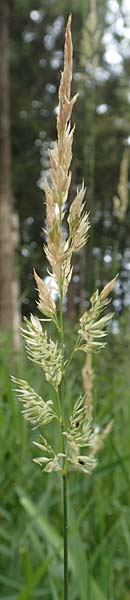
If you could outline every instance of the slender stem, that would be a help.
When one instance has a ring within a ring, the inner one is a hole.
[[[66,372],[71,363],[72,360],[75,352],[78,350],[79,350],[78,344],[79,346],[80,342],[80,338],[78,335],[78,338],[77,338],[75,346],[72,351],[66,365],[65,370],[65,375],[66,373]]]
[[[67,512],[67,474],[63,474],[63,499],[64,519],[64,600],[68,600],[68,531]]]
[[[60,333],[62,352],[62,378],[61,382],[60,395],[62,415],[61,429],[62,439],[62,450],[64,455],[63,462],[63,524],[64,546],[64,600],[68,600],[68,534],[67,511],[67,477],[66,462],[65,439],[63,434],[65,417],[64,416],[64,336],[63,321],[63,317],[62,306],[63,300],[62,287],[60,293]]]

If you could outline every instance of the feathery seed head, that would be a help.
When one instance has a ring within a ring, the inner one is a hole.
[[[86,242],[89,226],[88,219],[88,215],[84,214],[84,205],[83,201],[85,193],[84,183],[80,191],[72,203],[68,217],[69,231],[68,245],[62,240],[62,223],[64,216],[64,206],[67,199],[71,181],[71,174],[70,167],[72,156],[72,147],[74,127],[71,130],[70,120],[72,109],[78,95],[71,98],[71,86],[72,74],[73,54],[71,34],[71,15],[67,23],[65,37],[64,60],[64,69],[61,78],[59,90],[59,108],[57,120],[57,126],[58,140],[54,144],[53,148],[50,152],[50,164],[51,186],[45,181],[44,188],[46,199],[47,222],[48,236],[48,242],[45,251],[46,256],[51,265],[52,271],[59,289],[63,290],[63,297],[66,292],[71,278],[72,272],[71,261],[73,252],[83,247]]]

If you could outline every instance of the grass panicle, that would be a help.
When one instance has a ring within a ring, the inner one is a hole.
[[[64,544],[64,600],[68,600],[68,538],[67,515],[67,475],[72,469],[80,471],[89,476],[98,462],[95,457],[111,428],[111,422],[103,432],[96,430],[89,405],[82,395],[76,401],[68,419],[66,411],[65,380],[65,372],[67,364],[65,354],[63,300],[67,292],[72,275],[72,260],[73,254],[81,249],[86,243],[90,227],[89,216],[85,209],[85,189],[83,181],[69,208],[67,219],[68,225],[68,237],[66,232],[65,223],[68,196],[71,180],[71,173],[72,147],[74,130],[71,126],[71,113],[78,96],[71,97],[71,87],[73,60],[73,51],[71,33],[71,15],[68,20],[65,34],[64,67],[60,82],[59,93],[59,107],[57,121],[57,139],[50,153],[50,182],[45,181],[44,187],[46,208],[47,226],[46,230],[47,242],[44,249],[51,271],[51,276],[56,283],[58,291],[58,301],[57,305],[51,297],[51,286],[46,285],[34,269],[34,275],[38,292],[38,298],[37,307],[44,317],[55,324],[58,332],[58,340],[48,339],[47,333],[42,324],[44,320],[32,315],[29,321],[25,319],[25,328],[22,328],[22,333],[25,340],[28,358],[43,369],[47,381],[55,389],[57,401],[57,412],[54,407],[54,395],[49,401],[43,398],[24,380],[14,378],[13,380],[16,385],[16,393],[18,398],[23,404],[23,416],[30,421],[33,428],[38,426],[42,428],[53,419],[58,419],[59,427],[59,450],[50,445],[46,438],[42,438],[40,442],[35,439],[35,446],[41,453],[41,457],[34,458],[34,462],[42,467],[43,472],[61,471],[63,478]],[[111,313],[104,314],[109,302],[108,297],[113,289],[116,279],[115,277],[101,292],[96,291],[92,297],[90,310],[85,312],[80,319],[77,342],[74,349],[89,353],[98,351],[104,347],[104,338],[106,334],[106,325],[112,317]]]

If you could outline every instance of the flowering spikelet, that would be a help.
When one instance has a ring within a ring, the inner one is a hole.
[[[108,295],[110,295],[110,294],[112,291],[115,285],[118,275],[115,276],[117,277],[114,277],[111,281],[107,283],[103,289],[100,294],[100,298],[101,302],[107,299]],[[106,301],[109,302],[109,301],[110,300]]]
[[[115,284],[117,276],[109,282],[103,289],[99,295],[98,289],[91,298],[91,306],[90,310],[86,311],[81,318],[80,321],[79,337],[80,339],[78,347],[82,350],[86,352],[92,352],[97,351],[103,348],[106,344],[101,340],[106,336],[106,332],[104,329],[107,324],[114,314],[110,313],[100,318],[100,316],[108,304],[109,302],[108,296],[111,292]]]
[[[84,187],[84,183],[83,183],[81,188],[77,195],[74,199],[70,207],[69,216],[68,215],[69,231],[70,247],[71,247],[73,251],[79,250],[80,249],[86,244],[88,231],[90,226],[89,224],[88,215],[87,213],[83,214],[84,208],[84,202],[83,202],[86,190]]]
[[[39,296],[39,301],[37,304],[39,309],[42,313],[48,317],[51,317],[55,322],[56,318],[56,306],[54,301],[51,296],[51,292],[49,288],[50,287],[46,285],[38,275],[34,268],[34,275],[38,290]]]
[[[75,402],[72,414],[70,418],[70,424],[68,431],[64,431],[63,434],[67,442],[66,451],[66,458],[67,468],[71,470],[78,470],[88,475],[90,475],[97,464],[97,460],[95,456],[101,449],[106,438],[109,434],[112,428],[113,423],[111,420],[101,433],[99,427],[92,427],[92,418],[90,414],[86,409],[84,396],[80,396],[76,402]],[[62,462],[64,457],[64,453],[58,453],[57,456],[51,446],[49,446],[46,440],[40,436],[43,443],[34,442],[36,447],[42,451],[42,455],[35,459],[34,462],[40,465],[45,472],[62,471]],[[83,452],[87,448],[87,454]]]
[[[68,21],[66,29],[65,37],[64,60],[64,70],[62,74],[61,79],[59,90],[59,113],[57,119],[57,126],[59,146],[59,149],[62,153],[63,149],[63,139],[66,129],[67,124],[71,116],[73,106],[76,100],[78,95],[75,95],[72,99],[70,98],[71,88],[72,73],[73,61],[73,51],[71,33],[71,16],[70,14]],[[63,161],[63,156],[62,159]]]
[[[19,379],[12,377],[12,381],[16,384],[15,392],[17,393],[18,400],[23,403],[23,408],[22,413],[26,419],[30,421],[33,426],[33,430],[40,426],[42,426],[49,423],[56,415],[52,407],[54,403],[50,400],[45,402],[25,380]]]
[[[62,374],[61,371],[62,356],[61,351],[58,347],[58,343],[53,341],[51,338],[48,342],[46,330],[44,333],[40,320],[32,315],[30,321],[25,319],[27,329],[21,328],[22,334],[25,340],[27,353],[29,359],[34,362],[42,368],[45,372],[46,380],[49,382],[57,389],[60,384]]]
[[[85,400],[84,396],[80,396],[74,405],[72,416],[70,418],[70,428],[68,432],[64,432],[64,435],[67,441],[67,460],[69,465],[71,469],[78,470],[90,475],[92,471],[95,467],[97,463],[97,459],[95,459],[95,455],[102,447],[105,439],[111,430],[112,426],[112,422],[109,423],[102,433],[99,429],[100,428],[92,426],[92,418],[90,414],[86,409]],[[87,453],[88,454],[84,453],[84,449],[87,449]]]
[[[48,443],[46,439],[41,436],[40,437],[40,443],[38,442],[33,442],[33,443],[44,455],[38,457],[33,459],[33,461],[41,466],[43,471],[49,473],[53,471],[62,471],[62,467],[64,454],[63,453],[59,453],[56,455],[53,449]]]

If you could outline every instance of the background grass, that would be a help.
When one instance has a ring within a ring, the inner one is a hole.
[[[127,312],[120,322],[119,333],[115,335],[109,334],[108,346],[104,352],[94,357],[94,418],[96,423],[102,427],[112,418],[114,419],[113,429],[100,455],[98,466],[90,479],[77,473],[69,476],[69,573],[70,585],[69,592],[71,600],[130,600],[130,476],[129,472],[130,456],[130,374],[129,358],[130,354],[130,316]],[[1,341],[0,358],[0,484],[1,491],[0,498],[0,600],[33,600],[43,598],[50,600],[63,600],[62,489],[60,474],[43,475],[40,468],[33,464],[32,459],[35,453],[32,441],[36,435],[22,418],[19,406],[13,392],[9,373],[13,372],[20,377],[27,378],[30,383],[46,397],[50,397],[51,389],[46,384],[41,371],[28,361],[22,348],[17,362],[12,358],[11,339]],[[69,371],[66,386],[66,400],[69,408],[82,388],[81,371],[84,359],[83,353],[78,353],[75,357]],[[58,432],[52,422],[48,429],[49,435],[58,446]],[[66,340],[70,351],[73,340],[70,336],[70,328],[66,326]]]

